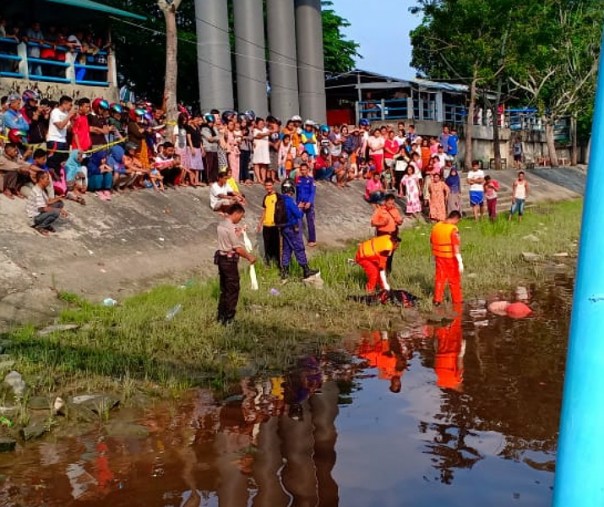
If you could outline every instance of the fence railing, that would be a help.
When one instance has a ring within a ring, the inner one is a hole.
[[[93,54],[88,54],[72,51],[69,47],[35,42],[21,42],[11,38],[0,38],[0,77],[5,77],[21,79],[28,79],[47,82],[66,83],[77,85],[106,87],[114,85],[109,66],[109,60],[111,56],[107,51],[98,51]],[[32,53],[38,55],[32,57]]]
[[[453,126],[463,127],[467,119],[467,110],[464,105],[442,103],[442,114],[439,114],[437,101],[415,98],[391,99],[386,99],[370,101],[360,101],[356,103],[356,109],[357,119],[367,119],[371,121],[387,121],[410,120],[439,121]],[[506,127],[513,131],[521,131],[544,132],[545,128],[541,116],[536,108],[508,108],[500,112],[496,117],[500,127]],[[474,120],[474,125],[493,126],[493,116],[490,110],[479,107],[475,109]],[[569,138],[570,127],[567,120],[563,118],[557,122],[554,128],[556,141],[563,142]]]

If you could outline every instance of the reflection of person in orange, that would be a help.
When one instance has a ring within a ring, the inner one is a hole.
[[[461,314],[453,322],[446,326],[441,327],[434,329],[435,345],[436,351],[434,368],[437,378],[437,386],[443,388],[448,389],[461,390],[463,379],[463,358],[465,351],[465,342],[462,336]]]
[[[97,444],[96,449],[98,453],[96,459],[95,463],[96,479],[100,489],[104,491],[107,491],[113,480],[114,475],[109,465],[109,460],[107,455],[109,450],[107,444],[101,439]]]
[[[401,391],[402,383],[401,379],[407,364],[408,357],[406,346],[404,351],[396,335],[389,337],[387,331],[372,331],[369,335],[364,337],[357,350],[356,355],[361,358],[366,360],[369,367],[378,369],[378,379],[390,380],[390,392],[397,393]]]
[[[394,235],[385,235],[372,238],[360,244],[356,256],[356,263],[363,268],[367,277],[366,287],[367,293],[373,293],[378,283],[384,291],[390,291],[390,287],[387,280],[385,270],[387,266],[388,259],[398,247],[401,241],[399,237]]]
[[[435,258],[436,267],[434,297],[433,301],[435,306],[439,306],[442,302],[446,285],[448,282],[450,288],[452,300],[454,304],[461,304],[463,300],[461,288],[461,275],[463,272],[463,263],[460,251],[460,239],[457,225],[462,217],[459,211],[454,210],[448,216],[446,220],[438,223],[433,227],[430,239],[432,249],[432,253]]]

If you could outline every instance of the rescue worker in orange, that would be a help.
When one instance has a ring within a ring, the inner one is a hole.
[[[390,289],[385,271],[388,259],[398,247],[401,241],[399,237],[395,235],[385,235],[372,238],[360,244],[355,259],[356,263],[363,268],[367,277],[366,289],[368,294],[373,294],[378,283],[383,290],[389,293]]]
[[[461,286],[461,276],[464,268],[462,258],[460,251],[460,242],[459,231],[457,225],[461,219],[461,215],[459,211],[455,210],[450,212],[447,219],[438,223],[433,227],[430,238],[432,253],[435,258],[436,266],[434,297],[433,302],[436,307],[442,304],[446,284],[449,284],[453,304],[457,305],[463,302]]]
[[[403,219],[395,203],[395,196],[392,194],[388,194],[385,198],[383,203],[377,206],[371,219],[371,225],[376,228],[376,235],[379,236],[389,235],[394,236],[398,236],[399,228],[403,223]],[[388,259],[385,273],[390,274],[392,269],[393,254]]]

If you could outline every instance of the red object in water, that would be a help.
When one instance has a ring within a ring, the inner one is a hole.
[[[531,308],[524,303],[520,302],[516,302],[511,304],[506,308],[506,312],[509,317],[516,319],[520,319],[528,317],[532,312]]]

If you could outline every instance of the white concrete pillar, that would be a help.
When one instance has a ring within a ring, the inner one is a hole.
[[[298,63],[299,96],[301,115],[306,119],[312,119],[321,123],[326,123],[326,104],[322,21],[320,0],[295,0],[296,32]]]
[[[232,75],[227,5],[227,0],[195,0],[197,43],[198,74],[200,93],[200,104],[203,112],[215,108],[221,110],[234,109]]]
[[[238,111],[252,110],[259,116],[265,117],[268,112],[267,81],[263,4],[263,0],[237,0],[233,1],[234,9],[234,22],[235,38]]]
[[[295,115],[300,114],[297,59],[296,39],[294,36],[296,28],[293,0],[266,0],[267,10],[267,24],[269,55],[270,108],[273,115],[285,121]]]

